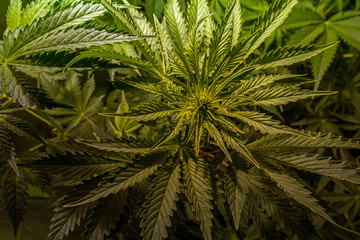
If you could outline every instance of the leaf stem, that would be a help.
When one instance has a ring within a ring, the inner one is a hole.
[[[25,112],[26,111],[40,120],[44,122],[50,126],[56,128],[58,127],[55,126],[50,122],[49,121],[42,117],[38,114],[31,110],[27,108],[25,108]]]

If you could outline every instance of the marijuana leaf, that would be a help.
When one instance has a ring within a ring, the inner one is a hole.
[[[329,2],[323,4],[319,4],[315,6],[311,3],[306,7],[299,7],[294,10],[284,24],[282,28],[287,30],[292,29],[298,30],[290,36],[289,44],[299,43],[300,44],[308,44],[314,42],[318,44],[327,44],[335,42],[340,38],[346,43],[360,50],[360,44],[359,31],[356,26],[356,22],[359,21],[360,11],[349,11],[339,12],[333,15],[328,14],[326,10],[330,4]],[[320,82],[324,76],[335,56],[338,47],[334,45],[312,59],[312,71],[314,76],[317,81],[315,84],[315,90],[319,87]]]

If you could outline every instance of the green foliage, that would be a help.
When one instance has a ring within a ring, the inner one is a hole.
[[[121,137],[130,136],[134,136],[132,132],[140,128],[142,124],[140,124],[135,121],[131,119],[119,116],[116,116],[114,120],[115,124],[113,125],[112,126],[117,135],[121,138]],[[121,96],[121,101],[119,105],[116,113],[121,115],[126,113],[129,112],[129,105],[127,102],[124,91],[122,91]]]
[[[23,12],[25,17],[31,16],[31,22],[24,20],[26,25],[21,25],[4,35],[4,42],[1,48],[0,58],[1,62],[0,73],[0,85],[3,90],[25,107],[35,108],[41,107],[44,102],[46,107],[50,107],[54,104],[35,88],[38,88],[27,79],[23,80],[16,76],[16,69],[21,63],[22,58],[47,51],[74,51],[81,48],[87,48],[96,45],[112,44],[118,42],[139,39],[139,37],[129,36],[123,34],[111,32],[104,29],[95,29],[90,25],[85,25],[95,17],[103,14],[105,10],[100,4],[84,3],[81,2],[57,8],[53,11],[42,9],[43,7],[53,5],[48,1],[37,1],[27,7],[32,10]],[[39,11],[45,16],[36,19],[37,15],[32,16]],[[27,62],[27,64],[36,66],[36,63]],[[9,17],[8,21],[16,21]]]
[[[21,22],[21,17],[22,1],[20,0],[12,0],[10,5],[8,9],[7,16],[7,24],[8,28],[12,30],[19,26]]]
[[[84,227],[81,239],[157,239],[196,238],[209,240],[230,237],[234,239],[262,238],[267,239],[320,239],[323,234],[314,217],[320,218],[351,236],[359,235],[354,228],[338,220],[317,197],[312,190],[312,183],[326,178],[356,187],[360,182],[360,172],[344,161],[318,153],[319,149],[360,149],[360,143],[354,140],[295,129],[283,123],[279,110],[283,110],[286,104],[317,97],[329,98],[337,92],[302,89],[301,86],[313,81],[293,73],[294,64],[311,59],[313,68],[323,75],[336,51],[338,38],[356,47],[356,36],[347,35],[349,28],[356,28],[352,21],[359,17],[355,11],[332,16],[326,26],[313,26],[326,15],[323,7],[306,15],[299,22],[294,18],[302,8],[295,8],[298,0],[276,0],[271,4],[238,0],[218,1],[191,0],[187,6],[177,0],[145,2],[145,13],[124,0],[122,5],[105,0],[95,1],[55,1],[35,0],[23,10],[21,1],[12,1],[7,14],[8,28],[0,45],[0,88],[3,96],[0,107],[0,193],[16,234],[25,211],[28,183],[38,185],[57,201],[50,225],[49,240],[65,240],[76,227]],[[273,37],[284,22],[282,29],[303,28],[289,39],[291,44],[269,50]],[[44,123],[50,128],[45,137],[37,132],[27,123],[15,115],[17,110],[25,111]],[[12,133],[41,143],[30,148],[21,155],[17,154]],[[210,7],[217,8],[226,8],[213,16]],[[251,12],[262,12],[257,19],[253,19]],[[308,45],[319,38],[318,45]],[[339,1],[337,7],[343,9],[343,3]],[[103,25],[109,24],[115,28],[110,29]],[[254,22],[249,28],[249,20]],[[325,37],[320,35],[328,31]]]
[[[140,225],[143,227],[142,236],[146,239],[158,239],[167,238],[168,234],[166,228],[171,226],[170,218],[173,214],[173,211],[176,210],[176,204],[175,204],[178,199],[177,195],[180,191],[180,165],[176,165],[174,169],[163,170],[163,176],[159,176],[152,187],[152,194],[147,196],[147,201],[144,205],[144,210],[142,214],[143,219]]]
[[[27,192],[28,188],[22,176],[17,176],[14,172],[8,173],[8,175],[5,181],[4,181],[1,193],[2,193],[2,197],[6,211],[13,225],[15,238],[16,237],[20,224],[23,219],[27,205],[27,199],[28,197]]]
[[[47,110],[47,113],[57,118],[57,119],[61,119],[61,123],[66,124],[65,131],[70,131],[74,128],[78,126],[82,121],[87,121],[93,123],[88,119],[97,112],[101,108],[102,102],[102,97],[93,97],[92,95],[95,89],[95,81],[93,76],[89,76],[85,83],[81,86],[80,78],[79,74],[69,72],[68,77],[64,82],[56,82],[46,81],[46,80],[42,82],[43,88],[47,91],[49,95],[53,96],[56,101],[64,104],[71,107],[63,108],[58,108]]]
[[[54,215],[51,221],[49,236],[49,239],[62,239],[69,234],[69,232],[74,230],[75,226],[80,224],[80,222],[86,215],[87,211],[95,206],[94,203],[82,205],[83,206],[68,208],[63,208],[62,206],[67,203],[77,200],[79,198],[81,198],[82,194],[87,194],[90,186],[96,182],[91,180],[87,185],[81,188],[77,188],[76,191],[69,192],[59,203],[58,207],[56,207],[54,211]]]
[[[289,44],[299,43],[297,44],[308,44],[315,41],[318,44],[328,44],[340,39],[347,44],[359,50],[360,48],[360,37],[357,23],[360,19],[359,16],[360,12],[351,10],[342,11],[342,4],[339,5],[340,10],[336,11],[335,4],[331,1],[323,1],[315,5],[311,2],[307,2],[295,9],[281,28],[288,30],[291,29],[296,29],[296,32],[290,36]],[[320,54],[312,58],[312,70],[314,77],[317,81],[315,84],[315,90],[319,87],[320,82],[333,61],[337,50],[337,46],[333,46]]]
[[[82,234],[83,239],[90,240],[94,240],[101,239],[110,234],[110,231],[116,227],[116,223],[119,219],[121,214],[124,213],[124,207],[126,203],[126,198],[127,194],[123,192],[115,194],[109,198],[105,199],[98,204],[93,210],[93,212],[90,216],[90,220],[86,226],[86,231]]]
[[[130,33],[146,35],[157,32],[160,42],[144,41],[138,47],[145,59],[129,56],[123,56],[120,52],[95,49],[81,53],[79,57],[72,62],[90,57],[98,57],[117,60],[137,68],[145,77],[131,81],[118,77],[117,80],[156,95],[163,100],[142,103],[128,113],[104,114],[106,116],[125,117],[143,124],[155,121],[165,123],[162,137],[145,154],[147,159],[157,152],[163,154],[162,161],[174,169],[178,168],[178,160],[182,162],[186,196],[199,224],[205,239],[211,239],[212,215],[211,177],[207,161],[201,155],[207,144],[214,144],[222,150],[229,165],[238,166],[239,161],[246,160],[243,165],[263,169],[262,164],[274,164],[273,159],[264,157],[256,151],[268,145],[264,144],[255,145],[262,139],[255,141],[251,139],[252,127],[268,137],[273,137],[279,141],[280,133],[287,137],[295,137],[307,144],[318,141],[325,145],[321,138],[282,125],[265,113],[254,111],[256,106],[278,106],[310,97],[331,94],[331,92],[319,92],[299,89],[298,84],[286,86],[285,79],[297,77],[293,75],[256,75],[256,71],[275,67],[284,66],[308,59],[332,47],[328,44],[322,47],[312,46],[289,46],[263,55],[252,61],[252,54],[288,16],[297,1],[277,1],[256,21],[248,37],[239,38],[239,31],[242,25],[239,1],[231,1],[226,9],[224,21],[216,27],[211,34],[201,25],[206,21],[211,21],[207,8],[203,1],[195,1],[190,5],[188,15],[184,16],[178,1],[169,1],[166,6],[164,22],[160,23],[155,19],[155,29],[133,8],[122,15],[105,1],[101,1],[115,18],[122,23]],[[173,172],[160,168],[158,177],[148,196],[148,203],[144,205],[143,237],[160,239],[169,236],[165,228],[171,226],[169,218],[173,213],[177,192],[176,188],[168,191],[165,184],[170,181]],[[131,168],[120,173],[128,176],[128,181],[119,176],[104,183],[86,197],[68,206],[77,206],[95,201],[141,182],[155,172],[147,167],[141,167],[136,170]],[[334,223],[312,196],[295,178],[281,178],[269,171],[262,171],[289,197],[294,199],[298,207],[306,207],[328,220]],[[228,194],[236,229],[239,229],[241,209],[234,205],[234,199],[239,198],[240,189],[231,189],[233,182],[227,182]],[[334,173],[333,177],[344,178],[351,170],[352,181],[359,182],[359,178],[354,170],[344,169],[333,163],[328,169],[335,167],[341,174]],[[267,226],[270,222],[260,220],[261,213],[254,205],[250,205],[262,230],[262,234],[269,234]],[[302,146],[298,144],[289,145],[279,143],[282,149],[282,154],[289,153]],[[91,144],[110,151],[128,151],[116,149],[116,144]],[[345,147],[348,142],[340,140],[334,146]],[[230,154],[236,152],[242,156],[234,161]],[[165,214],[163,209],[162,201],[166,201],[168,210]],[[245,198],[252,192],[243,189]],[[300,161],[290,167],[304,166]],[[358,147],[358,143],[348,143],[354,147]],[[195,146],[195,151],[188,149],[188,146]],[[174,150],[174,143],[179,145],[178,150]],[[301,154],[303,161],[310,159]],[[150,201],[156,192],[156,200]],[[187,146],[187,151],[182,149],[183,145]],[[305,153],[311,153],[312,146]],[[162,48],[154,47],[160,43]],[[323,174],[321,169],[315,173]],[[189,26],[184,23],[188,18]],[[276,164],[283,164],[280,160]],[[149,213],[151,205],[151,219]],[[238,119],[244,124],[239,124]],[[169,155],[164,152],[169,150]]]
[[[10,114],[23,109],[16,103],[11,100],[3,101],[6,97],[2,97],[0,101],[2,102],[0,106],[0,145],[1,153],[0,158],[1,162],[6,160],[13,169],[18,176],[20,174],[17,165],[15,157],[16,157],[15,148],[11,133],[13,133],[21,137],[25,137],[34,140],[42,141],[42,139],[38,136],[36,131],[32,125],[25,121]]]

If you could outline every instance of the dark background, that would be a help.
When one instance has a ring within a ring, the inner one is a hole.
[[[0,0],[0,32],[3,33],[6,27],[6,13],[10,0]],[[2,36],[1,34],[1,38],[2,40]]]

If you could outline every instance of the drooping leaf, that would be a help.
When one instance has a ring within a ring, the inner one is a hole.
[[[120,160],[116,161],[105,157],[87,154],[82,155],[78,154],[72,155],[69,153],[63,156],[59,155],[55,156],[51,156],[38,161],[33,162],[30,167],[49,173],[54,174],[58,176],[68,177],[72,177],[76,176],[83,177],[103,174],[103,173],[112,171],[112,170],[126,166],[125,162],[121,162]]]
[[[241,83],[237,85],[238,87],[234,90],[234,94],[241,95],[243,95],[257,89],[285,79],[290,79],[298,77],[302,76],[301,75],[283,74],[273,74],[269,75],[263,74],[258,74],[260,75],[255,75],[245,80],[242,80]]]
[[[253,197],[252,201],[256,201],[265,211],[267,215],[278,222],[280,226],[279,227],[291,236],[296,234],[300,237],[306,239],[316,239],[318,236],[313,225],[307,216],[296,206],[288,201],[286,194],[282,194],[280,189],[278,189],[277,185],[269,179],[261,174],[252,171],[250,174],[245,175],[241,172],[238,174],[242,174],[243,180],[247,181],[243,184],[247,184],[249,188],[249,196]]]
[[[311,59],[312,72],[314,73],[314,77],[317,81],[315,85],[315,90],[317,90],[321,80],[330,66],[330,65],[334,58],[337,50],[337,45],[334,46],[322,52],[316,56]],[[324,35],[319,39],[319,44],[329,44],[329,43],[337,41],[338,39],[334,31],[330,30],[329,27],[326,27],[326,31]]]
[[[228,151],[223,138],[220,131],[218,129],[214,124],[208,121],[209,122],[205,122],[204,125],[205,129],[207,130],[209,134],[219,146],[224,153],[228,159],[229,160],[231,161],[231,157]]]
[[[36,139],[40,141],[42,141],[42,140],[38,135],[34,127],[29,123],[21,119],[8,114],[6,115],[2,114],[0,109],[0,123],[8,129],[14,133],[21,137],[25,137],[31,139]]]
[[[343,161],[336,161],[329,157],[320,157],[317,155],[310,155],[302,153],[298,154],[290,153],[281,153],[277,154],[273,154],[268,157],[279,162],[292,167],[295,168],[307,171],[324,176],[328,176],[332,178],[350,182],[357,184],[360,183],[360,176],[359,172],[355,169],[353,169]]]
[[[57,50],[55,51],[66,50],[74,50],[82,48],[88,48],[92,46],[98,46],[117,43],[124,41],[128,41],[137,40],[144,37],[130,36],[125,34],[113,32],[108,32],[104,30],[98,30],[90,28],[88,29],[76,28],[69,28],[71,29],[61,30],[52,34],[49,34],[43,37],[39,37],[35,40],[31,41],[17,51],[10,55],[11,58],[16,58],[27,55],[35,54],[41,52],[50,51]]]
[[[4,92],[8,93],[13,99],[23,106],[33,109],[38,108],[58,106],[60,105],[56,103],[51,99],[47,98],[46,93],[43,91],[37,88],[31,80],[23,78],[23,77],[18,75],[9,65],[0,66],[0,88],[2,88]]]
[[[97,48],[93,46],[90,51],[84,51],[70,61],[66,67],[69,68],[85,59],[88,60],[88,59],[99,58],[107,60],[112,60],[119,61],[124,64],[124,63],[129,65],[146,71],[153,72],[153,69],[151,69],[151,65],[145,62],[140,59],[133,57],[131,57],[121,54],[118,52],[102,48]]]
[[[148,167],[139,165],[134,165],[136,166],[129,167],[119,173],[119,174],[113,181],[100,184],[98,188],[93,189],[88,195],[76,201],[70,202],[65,206],[70,207],[75,207],[91,203],[98,200],[98,199],[105,198],[111,194],[114,194],[122,190],[125,190],[133,185],[142,181],[154,173],[154,172],[158,167],[158,165]]]
[[[0,160],[3,161],[7,161],[9,165],[13,168],[14,172],[18,175],[20,174],[15,158],[16,154],[15,151],[15,147],[12,139],[11,138],[9,130],[6,127],[0,123]]]
[[[230,171],[230,173],[227,179],[225,185],[227,201],[228,201],[233,218],[235,229],[238,230],[240,226],[240,223],[241,213],[245,204],[247,195],[249,190],[248,189],[247,183],[242,179],[242,174],[238,173],[235,168],[235,172],[234,170]]]
[[[213,215],[211,211],[213,207],[210,201],[212,198],[210,192],[211,187],[206,171],[206,162],[200,158],[196,159],[189,158],[184,166],[185,191],[192,208],[196,215],[196,219],[200,222],[200,226],[203,234],[204,239],[208,240],[212,239],[211,231]]]
[[[93,179],[86,182],[82,185],[76,187],[76,189],[68,193],[62,200],[58,202],[57,206],[54,211],[54,214],[51,220],[50,231],[48,235],[49,240],[61,240],[65,238],[70,232],[75,230],[75,227],[80,225],[81,220],[85,217],[88,211],[96,205],[96,203],[90,203],[74,207],[65,207],[65,205],[74,201],[78,200],[88,193],[97,184],[97,180]]]
[[[122,138],[121,140],[117,139],[112,141],[94,142],[85,141],[81,141],[84,145],[92,147],[96,149],[109,152],[120,153],[131,154],[129,153],[138,154],[143,154],[148,152],[154,144],[154,141],[137,138],[132,138],[126,139]],[[164,146],[163,148],[165,149],[169,148],[170,149],[174,146]],[[162,146],[158,149],[162,151]]]
[[[294,198],[296,201],[310,209],[313,212],[319,215],[330,222],[335,222],[331,218],[325,211],[325,209],[318,204],[316,199],[312,196],[310,191],[305,188],[302,184],[295,179],[283,173],[276,173],[269,170],[265,170],[272,180],[276,182],[279,188],[283,189],[289,197]]]
[[[246,146],[253,149],[255,148],[259,150],[264,149],[281,149],[292,148],[301,149],[308,150],[306,149],[329,148],[360,148],[359,142],[350,139],[346,139],[341,137],[337,137],[330,134],[312,133],[308,133],[313,136],[312,138],[293,135],[284,134],[268,135],[260,139],[250,143]]]
[[[167,228],[171,226],[170,218],[173,214],[173,211],[176,211],[176,202],[178,199],[178,195],[180,191],[180,169],[181,171],[180,164],[179,164],[172,169],[167,170],[163,170],[162,174],[157,178],[151,188],[150,193],[147,197],[147,202],[143,205],[144,209],[142,213],[142,220],[140,225],[143,229],[141,235],[146,239],[156,240],[156,239],[160,240],[168,237]]]
[[[17,236],[18,231],[20,224],[23,220],[23,216],[24,216],[27,205],[28,194],[27,193],[28,188],[24,179],[22,176],[18,176],[14,173],[10,173],[3,184],[2,189],[2,197],[5,207],[5,209],[12,223],[15,237]]]
[[[95,240],[102,239],[110,234],[110,231],[116,227],[116,223],[120,218],[122,213],[124,213],[124,207],[126,204],[126,198],[128,194],[126,191],[121,191],[114,195],[100,201],[98,205],[91,210],[93,211],[90,217],[91,220],[87,223],[86,227],[86,231],[82,235],[83,240]]]
[[[247,147],[242,141],[242,140],[237,137],[232,136],[230,132],[228,131],[222,130],[221,133],[225,142],[226,143],[230,146],[236,151],[242,155],[247,161],[255,166],[255,167],[260,168],[260,166],[256,159],[252,156],[252,154]]]

